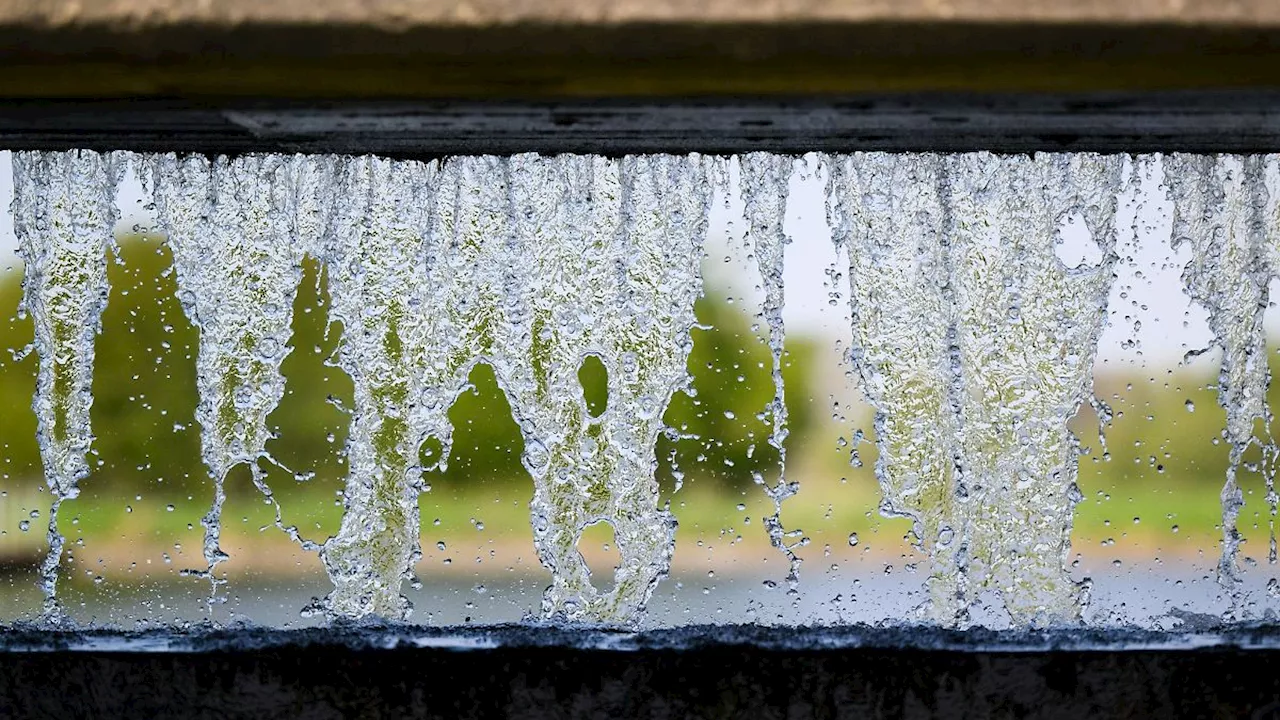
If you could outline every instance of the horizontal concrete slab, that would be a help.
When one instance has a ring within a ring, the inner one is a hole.
[[[1280,4],[1266,0],[1085,0],[1074,2],[1039,0],[765,0],[690,2],[671,0],[471,0],[467,2],[387,0],[0,0],[0,97],[206,97],[513,98],[775,94],[802,95],[921,90],[1038,90],[1045,91],[1280,86]]]
[[[294,23],[361,25],[403,30],[423,26],[467,25],[488,26],[528,23],[566,23],[592,25],[643,22],[714,24],[718,23],[861,22],[888,20],[926,21],[1043,22],[1096,22],[1111,23],[1160,22],[1264,25],[1280,23],[1280,7],[1268,0],[1131,0],[1121,3],[1108,0],[814,0],[514,0],[204,0],[0,0],[0,22],[60,27],[90,24],[118,25],[129,28],[164,27],[190,23],[217,25]]]
[[[1273,628],[1221,628],[1189,633],[1150,633],[1102,629],[1035,632],[946,631],[920,627],[883,628],[703,627],[636,633],[509,626],[493,628],[338,628],[294,631],[197,629],[188,633],[40,632],[0,629],[0,704],[12,717],[440,717],[782,718],[1021,717],[1070,718],[1189,717],[1276,717],[1280,685]]]
[[[0,104],[0,148],[53,150],[73,148],[218,154],[257,152],[370,153],[400,157],[428,158],[454,154],[691,152],[713,153],[883,150],[896,151],[1280,152],[1280,91],[1166,93],[1162,94],[1048,95],[907,95],[774,99],[710,98],[656,102],[632,99],[541,101],[382,102],[229,102],[224,104],[177,101],[13,101]]]

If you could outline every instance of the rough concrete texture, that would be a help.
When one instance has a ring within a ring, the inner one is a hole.
[[[390,101],[294,102],[277,99],[227,99],[215,106],[200,101],[148,100],[33,101],[0,103],[0,148],[38,150],[85,149],[232,154],[255,152],[373,154],[424,159],[457,154],[570,153],[785,153],[870,151],[959,152],[981,150],[1001,152],[1280,152],[1280,91],[1230,91],[1052,96],[992,94],[977,95],[863,96],[855,100],[826,98],[573,99],[517,101]]]
[[[652,97],[724,95],[833,95],[891,91],[1073,91],[1229,87],[1280,87],[1280,3],[1270,0],[791,0],[462,0],[0,0],[0,98],[107,97],[445,98]]]
[[[1270,26],[1280,24],[1280,3],[1268,0],[977,0],[702,0],[460,0],[212,0],[4,0],[0,2],[0,23],[58,27],[70,25],[108,24],[136,28],[194,23],[220,25],[251,23],[348,24],[404,30],[422,26],[453,25],[487,26],[530,23],[545,24],[693,23],[704,24],[742,23],[877,22],[1158,23]]]
[[[240,629],[175,633],[49,632],[0,628],[0,717],[251,718],[274,717],[341,718],[751,718],[755,719],[953,717],[1008,718],[1273,718],[1280,715],[1280,675],[1272,671],[1280,657],[1272,629],[1262,627],[1170,633],[1112,630],[1069,630],[1016,632],[954,631],[925,628],[821,628],[705,627],[633,633],[527,626],[489,628],[339,628],[287,631]]]

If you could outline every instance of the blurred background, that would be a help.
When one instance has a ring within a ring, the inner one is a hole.
[[[704,265],[705,287],[689,365],[697,397],[677,394],[664,419],[700,439],[658,441],[659,482],[680,524],[672,573],[654,595],[646,624],[892,621],[919,602],[929,563],[911,548],[908,521],[880,516],[872,410],[861,400],[845,357],[849,335],[846,282],[826,228],[824,178],[813,155],[798,162],[788,210],[786,389],[791,425],[786,473],[801,489],[783,508],[783,524],[806,537],[799,594],[787,594],[786,559],[770,546],[762,520],[773,508],[751,473],[775,479],[779,469],[760,415],[773,394],[755,270],[743,263],[741,199],[734,193],[715,202]],[[1121,259],[1094,375],[1097,395],[1115,411],[1102,445],[1093,411],[1086,406],[1072,424],[1082,445],[1071,573],[1094,582],[1090,619],[1172,628],[1189,612],[1220,613],[1228,606],[1213,577],[1221,538],[1219,498],[1229,456],[1216,394],[1217,355],[1211,351],[1184,362],[1184,354],[1212,343],[1203,312],[1182,294],[1180,273],[1188,258],[1169,247],[1169,215],[1158,169],[1125,192],[1119,219]],[[122,188],[118,254],[110,264],[111,295],[98,342],[93,411],[95,470],[60,515],[69,550],[59,591],[73,618],[122,625],[199,621],[207,616],[208,582],[182,573],[203,567],[201,521],[213,494],[199,451],[194,365],[198,337],[178,305],[169,254],[143,207],[137,182],[130,177]],[[431,489],[420,498],[422,559],[405,591],[415,605],[413,622],[441,623],[516,621],[536,608],[550,574],[537,561],[527,514],[532,482],[519,463],[522,442],[491,370],[481,365],[450,413],[456,429],[449,468],[426,477]],[[345,467],[342,458],[351,385],[341,371],[325,364],[340,340],[338,329],[326,330],[326,278],[312,263],[295,302],[293,351],[283,364],[289,389],[271,419],[276,429],[268,480],[290,524],[318,543],[338,530]],[[44,534],[50,497],[42,477],[31,408],[37,358],[22,352],[33,334],[29,320],[18,316],[23,268],[15,256],[11,217],[0,220],[0,348],[0,420],[0,621],[33,617],[40,607],[34,569],[47,549]],[[213,612],[219,620],[293,626],[320,622],[298,611],[330,586],[317,557],[297,547],[273,523],[274,513],[241,467],[229,477],[222,539],[229,585]],[[1266,589],[1277,572],[1266,560],[1271,518],[1261,474],[1254,467],[1241,474],[1246,504],[1240,516],[1248,612],[1261,615],[1277,604]],[[599,583],[608,583],[616,556],[608,535],[588,535],[581,545]],[[1081,227],[1066,227],[1058,250],[1069,267],[1097,256]],[[0,206],[12,196],[8,152],[0,155]],[[1269,347],[1280,345],[1280,316],[1268,310]],[[602,379],[583,378],[589,402],[601,400]]]

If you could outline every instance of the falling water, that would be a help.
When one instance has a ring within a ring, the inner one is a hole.
[[[700,290],[698,268],[709,194],[699,159],[669,157],[609,159],[579,155],[548,159],[528,156],[456,158],[437,166],[366,159],[344,163],[331,246],[325,253],[335,318],[344,325],[340,364],[357,387],[349,452],[351,467],[342,529],[323,549],[336,588],[326,606],[334,615],[403,617],[408,608],[398,589],[417,556],[418,494],[424,490],[417,453],[427,436],[442,441],[441,462],[448,461],[450,429],[446,414],[476,362],[489,362],[507,394],[525,442],[523,461],[534,481],[532,512],[535,544],[553,579],[542,604],[548,618],[626,623],[637,616],[670,563],[675,522],[658,504],[653,451],[670,393],[684,384],[694,298]],[[602,522],[611,525],[622,560],[606,593],[597,589],[576,545],[585,527]],[[589,355],[600,359],[608,372],[608,406],[598,418],[588,413],[577,371]]]
[[[407,618],[410,607],[400,588],[419,558],[419,506],[427,472],[448,463],[453,431],[447,414],[477,363],[489,363],[510,404],[524,444],[522,462],[532,479],[531,524],[538,557],[552,575],[540,609],[546,619],[633,624],[671,563],[676,522],[659,497],[654,449],[671,396],[686,385],[715,162],[701,156],[458,157],[435,163],[368,157],[247,156],[234,159],[158,155],[136,157],[168,236],[183,308],[200,333],[197,373],[203,457],[213,483],[214,505],[204,519],[206,574],[217,591],[224,480],[233,467],[244,464],[268,501],[269,417],[285,392],[281,364],[289,351],[293,305],[307,255],[321,261],[328,279],[330,324],[341,336],[333,361],[353,382],[343,518],[338,532],[321,544],[306,540],[275,511],[277,526],[322,559],[334,588],[317,606],[334,618]],[[863,153],[826,156],[832,239],[848,261],[852,341],[849,357],[874,408],[884,512],[912,519],[914,537],[933,562],[922,615],[942,624],[966,624],[974,608],[995,607],[1017,624],[1057,624],[1080,618],[1083,588],[1065,570],[1075,502],[1078,445],[1066,426],[1086,399],[1115,261],[1115,215],[1125,157],[1084,154],[1020,156]],[[27,270],[24,306],[33,316],[40,363],[35,407],[46,480],[54,495],[42,581],[48,618],[58,618],[55,590],[63,544],[56,511],[88,473],[94,341],[108,294],[106,271],[121,159],[87,152],[15,154],[15,227]],[[1177,243],[1191,244],[1186,291],[1210,310],[1210,325],[1224,351],[1219,392],[1233,453],[1223,494],[1223,582],[1234,581],[1241,491],[1235,477],[1250,444],[1262,444],[1273,517],[1275,449],[1255,433],[1269,422],[1263,310],[1280,255],[1280,165],[1275,157],[1173,156],[1164,159]],[[783,254],[791,158],[754,153],[740,158],[748,242],[763,293],[774,393],[764,412],[780,459],[776,484],[757,479],[774,503],[765,530],[787,557],[794,591],[803,539],[780,523],[782,503],[797,490],[786,470],[788,423],[784,393]],[[591,572],[578,548],[585,529],[602,522],[611,528],[622,560],[612,573]],[[1103,259],[1094,265],[1066,268],[1054,252],[1068,218],[1080,218]],[[607,371],[607,401],[602,412],[588,406],[578,373],[590,359]],[[428,460],[422,448],[433,437],[441,450]]]
[[[535,492],[531,507],[535,540],[542,563],[553,571],[553,583],[544,596],[541,610],[546,617],[618,622],[634,620],[667,570],[674,547],[674,518],[659,506],[655,446],[667,402],[676,390],[685,386],[694,301],[701,291],[700,264],[711,194],[705,161],[699,157],[651,156],[614,159],[569,156],[547,160],[522,155],[512,161],[513,241],[519,249],[528,280],[520,310],[521,352],[498,366],[526,443],[524,462],[534,480]],[[611,526],[621,559],[608,592],[595,588],[577,545],[585,528],[600,522]],[[608,404],[599,417],[591,417],[577,376],[580,365],[594,354],[608,372]]]
[[[854,342],[851,355],[866,394],[877,410],[876,425],[880,455],[877,465],[886,512],[912,518],[916,538],[934,561],[925,615],[941,623],[964,622],[985,591],[995,591],[1015,624],[1061,622],[1079,615],[1079,588],[1064,571],[1076,490],[1076,446],[1065,425],[1085,398],[1112,275],[1115,212],[1122,158],[1085,155],[890,155],[873,153],[827,158],[834,202],[830,210],[834,240],[849,257]],[[1054,242],[1066,214],[1079,211],[1105,259],[1097,268],[1065,269],[1055,255]]]
[[[747,241],[754,256],[765,294],[763,308],[768,330],[774,396],[765,410],[772,424],[768,443],[779,453],[779,473],[777,482],[770,487],[761,475],[756,474],[756,482],[763,485],[774,506],[773,514],[764,520],[771,543],[786,555],[790,564],[787,579],[793,594],[798,586],[801,560],[795,551],[804,541],[787,541],[801,534],[797,531],[785,532],[781,520],[782,503],[797,492],[799,485],[786,479],[786,441],[788,434],[783,368],[785,333],[783,310],[785,302],[783,282],[786,204],[793,161],[790,157],[763,153],[751,153],[740,158],[741,187],[747,224]]]
[[[1268,285],[1277,270],[1276,241],[1280,236],[1280,219],[1266,186],[1267,174],[1276,174],[1277,156],[1193,155],[1176,154],[1164,157],[1165,183],[1174,206],[1173,244],[1191,246],[1191,259],[1182,275],[1188,294],[1208,310],[1210,329],[1223,352],[1218,383],[1219,401],[1227,415],[1225,438],[1231,446],[1229,464],[1221,495],[1223,543],[1218,570],[1218,581],[1229,589],[1238,583],[1237,555],[1242,538],[1236,524],[1244,500],[1237,478],[1244,454],[1255,441],[1263,446],[1263,464],[1272,519],[1270,558],[1275,561],[1274,517],[1276,513],[1274,475],[1277,452],[1269,431],[1271,416],[1265,397],[1270,378],[1262,316],[1268,304]],[[1258,441],[1254,429],[1261,421],[1264,440]]]
[[[343,328],[337,363],[353,379],[354,399],[347,455],[349,466],[341,528],[322,548],[324,564],[335,586],[324,605],[331,615],[345,617],[378,616],[403,619],[410,606],[399,590],[418,555],[418,496],[423,490],[420,450],[428,436],[440,439],[447,457],[450,427],[446,411],[463,386],[474,338],[465,325],[478,313],[472,303],[456,302],[466,289],[449,275],[451,256],[464,261],[469,247],[480,243],[487,227],[475,222],[470,237],[436,231],[436,204],[448,201],[438,164],[363,157],[336,161],[334,185],[335,213],[322,258],[328,270],[332,321]]]
[[[266,420],[283,395],[286,381],[279,368],[289,349],[293,303],[302,270],[302,260],[315,229],[298,232],[295,176],[297,165],[311,161],[283,156],[251,156],[211,162],[202,156],[153,155],[144,174],[154,199],[159,221],[173,255],[180,303],[200,335],[196,375],[200,400],[196,412],[202,431],[202,455],[214,484],[214,503],[202,522],[205,529],[204,556],[213,591],[223,582],[216,574],[216,566],[228,558],[219,545],[225,478],[235,465],[248,464],[255,485],[274,503],[260,460],[270,459],[265,447],[272,435]],[[276,523],[283,528],[280,506],[276,503]],[[285,530],[298,539],[296,527]]]
[[[1080,498],[1076,483],[1078,446],[1066,427],[1090,391],[1092,367],[1113,277],[1116,200],[1121,187],[1123,157],[1082,154],[999,157],[977,154],[954,157],[950,165],[953,233],[953,277],[956,283],[957,337],[964,391],[959,417],[961,482],[969,515],[966,530],[968,575],[998,590],[1015,624],[1059,622],[1079,616],[1078,588],[1065,571],[1074,506]],[[1097,267],[1065,268],[1055,255],[1054,242],[1066,216],[1079,212],[1103,259]]]
[[[905,515],[913,520],[915,536],[930,552],[935,564],[931,616],[947,623],[962,612],[958,604],[967,598],[966,576],[958,571],[963,555],[960,533],[962,490],[958,485],[959,449],[955,447],[959,424],[958,346],[954,337],[954,288],[950,275],[949,239],[944,237],[943,158],[937,156],[867,154],[826,157],[830,187],[829,213],[833,240],[848,257],[853,339],[849,352],[865,393],[876,409],[875,425],[879,455],[875,469],[884,495],[882,510],[888,515]]]
[[[62,619],[55,591],[65,541],[56,523],[61,502],[78,497],[78,483],[89,474],[87,455],[93,438],[90,422],[95,339],[101,327],[101,317],[108,301],[107,256],[118,214],[115,201],[116,187],[121,175],[118,157],[86,151],[55,153],[14,153],[14,229],[26,268],[23,309],[31,315],[35,329],[34,348],[40,357],[34,408],[38,426],[38,438],[47,483],[53,495],[48,525],[49,552],[40,570],[40,585],[44,595],[44,618],[52,623]]]

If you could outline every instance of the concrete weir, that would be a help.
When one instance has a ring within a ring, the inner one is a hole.
[[[712,717],[808,718],[953,717],[1245,717],[1273,717],[1280,678],[1254,669],[1279,658],[1274,629],[1252,628],[1230,632],[1156,633],[956,633],[924,629],[700,627],[637,634],[516,626],[444,629],[351,628],[317,631],[207,630],[176,638],[166,633],[73,633],[36,637],[11,630],[4,639],[0,702],[17,716],[62,717],[93,708],[97,717],[274,717],[549,718],[605,716],[667,718]],[[48,691],[52,677],[66,678],[59,692]]]
[[[243,157],[251,153],[372,154],[398,159],[431,160],[461,155],[690,153],[925,152],[1280,153],[1280,4],[1263,0],[1220,1],[876,0],[710,2],[571,0],[304,0],[0,0],[0,150],[91,150]],[[343,624],[303,631],[203,627],[132,632],[0,625],[0,716],[238,717],[244,715],[456,717],[469,715],[704,717],[1098,716],[1280,716],[1280,686],[1270,666],[1280,652],[1274,621],[1231,627],[1188,613],[1178,633],[1118,630],[987,631],[922,628],[708,626],[630,633],[539,625],[433,629]]]
[[[1275,85],[1280,71],[1270,59],[1280,37],[1280,9],[1266,0],[1107,1],[999,0],[837,0],[826,2],[802,0],[690,3],[673,0],[472,0],[463,4],[441,0],[308,0],[183,2],[179,0],[8,0],[0,3],[0,59],[8,70],[0,80],[0,96],[33,98],[102,97],[434,98],[751,96],[930,91],[1078,91]]]

